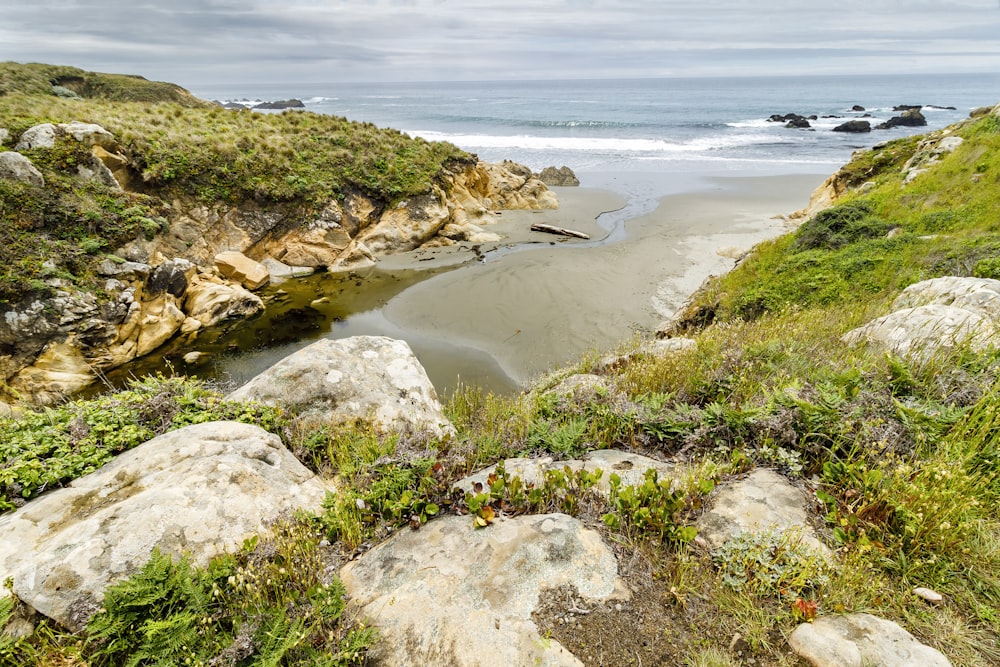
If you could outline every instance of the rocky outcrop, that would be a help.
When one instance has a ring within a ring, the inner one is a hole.
[[[37,499],[0,520],[0,579],[13,578],[13,593],[38,611],[75,631],[81,629],[97,607],[107,586],[142,568],[155,547],[178,558],[184,552],[202,566],[213,557],[234,548],[278,516],[300,509],[318,510],[328,489],[286,450],[278,437],[251,425],[228,422],[215,422],[191,426],[162,435],[125,453],[101,469]]]
[[[890,129],[894,127],[919,127],[928,125],[926,119],[921,112],[919,106],[906,108],[900,116],[894,116],[887,121],[875,126],[875,129]],[[894,110],[899,110],[903,107],[898,107]]]
[[[862,667],[867,664],[882,667],[950,667],[951,662],[940,652],[917,641],[911,634],[895,623],[869,614],[858,613],[840,616],[824,616],[798,626],[789,637],[789,644],[795,652],[814,667]]]
[[[893,303],[893,312],[845,334],[842,339],[849,344],[867,342],[902,356],[925,362],[937,355],[966,347],[979,353],[1000,346],[1000,281],[978,278],[942,277],[909,285]]]
[[[558,168],[551,166],[545,168],[538,174],[537,178],[547,186],[566,187],[572,187],[579,186],[580,182],[573,171],[569,167],[564,165]]]
[[[609,600],[624,592],[617,575],[617,560],[598,534],[567,515],[555,514],[518,517],[497,522],[485,529],[475,530],[469,517],[448,517],[433,521],[419,531],[402,532],[343,568],[340,575],[353,602],[378,629],[381,637],[371,656],[377,666],[465,667],[503,665],[580,666],[581,662],[555,640],[543,638],[531,617],[544,590],[564,586],[574,587],[583,600]]]
[[[934,136],[919,143],[916,153],[903,165],[904,185],[910,183],[918,176],[927,171],[936,164],[940,162],[943,157],[955,151],[964,141],[961,137],[948,135],[943,137]]]
[[[41,188],[45,186],[45,180],[41,173],[28,158],[16,152],[6,151],[0,153],[0,179],[18,182]]]
[[[742,480],[722,487],[717,491],[711,507],[699,520],[697,541],[712,549],[720,549],[728,540],[746,532],[775,532],[788,533],[804,545],[817,553],[829,556],[831,552],[818,538],[808,522],[808,499],[803,491],[789,483],[787,479],[773,471],[759,468]]]
[[[410,250],[424,245],[496,241],[500,238],[484,230],[499,209],[557,208],[555,195],[525,167],[511,162],[493,166],[471,158],[453,160],[439,175],[429,193],[408,198],[390,207],[356,191],[332,200],[313,217],[303,220],[300,203],[263,204],[256,201],[204,203],[179,199],[163,204],[164,219],[154,239],[140,238],[112,251],[124,264],[102,263],[100,272],[108,278],[101,304],[93,304],[86,313],[64,309],[71,301],[88,298],[74,286],[48,281],[57,291],[55,299],[25,301],[6,308],[0,328],[0,394],[9,400],[50,401],[81,388],[105,371],[147,354],[180,333],[188,334],[230,318],[251,316],[261,310],[263,303],[241,288],[258,289],[269,281],[268,269],[257,260],[270,259],[287,268],[285,276],[301,275],[315,269],[348,270],[375,264],[380,256]],[[140,173],[120,150],[113,136],[99,125],[76,122],[36,125],[18,136],[17,150],[53,148],[60,141],[76,141],[90,149],[91,155],[74,167],[76,177],[116,189],[129,187],[141,181]],[[44,188],[44,177],[18,152],[0,153],[0,178],[15,178]],[[148,266],[153,274],[140,276],[126,269]],[[198,289],[188,295],[187,288],[199,274]],[[189,263],[179,274],[173,267],[181,260]],[[218,279],[217,272],[230,278],[231,284]]]
[[[835,127],[832,131],[846,133],[866,133],[871,131],[871,125],[869,121],[861,120],[850,120]]]
[[[240,283],[249,290],[256,290],[270,283],[270,276],[266,267],[260,263],[255,261],[236,251],[225,251],[216,255],[214,259],[215,265],[224,277]]]
[[[262,102],[253,106],[252,109],[269,110],[300,109],[305,108],[305,104],[299,99],[291,98],[293,99],[282,100],[267,102]]]
[[[330,423],[365,422],[384,432],[407,432],[417,437],[439,439],[454,435],[454,428],[444,415],[434,387],[406,342],[383,337],[360,336],[338,340],[322,339],[290,355],[227,396],[228,401],[256,401],[271,405],[284,405],[305,418]]]

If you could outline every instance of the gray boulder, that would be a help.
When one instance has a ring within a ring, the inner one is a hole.
[[[813,667],[861,667],[868,665],[875,667],[950,667],[950,661],[938,651],[921,643],[896,623],[867,614],[861,613],[841,616],[822,616],[809,623],[800,624],[789,637],[789,644],[795,653],[806,660]]]
[[[318,510],[328,489],[284,448],[279,438],[255,426],[229,422],[214,422],[187,427],[158,437],[122,455],[99,470],[35,500],[0,521],[0,580],[12,576],[14,593],[33,608],[73,630],[80,630],[97,608],[108,585],[139,570],[155,547],[174,556],[187,552],[197,564],[206,564],[211,558],[237,546],[280,515],[299,509]]]
[[[0,128],[0,147],[7,141],[10,136],[10,131],[5,128]]]
[[[360,336],[338,340],[322,339],[288,356],[226,397],[235,401],[257,401],[273,405],[283,405],[299,412],[302,416],[336,423],[367,422],[382,431],[405,431],[431,438],[445,438],[454,435],[454,428],[445,416],[435,390],[419,362],[406,342],[385,337]]]
[[[943,277],[909,285],[894,302],[892,312],[847,333],[842,338],[847,344],[869,343],[903,356],[920,361],[925,361],[940,353],[966,347],[978,353],[1000,346],[1000,281],[989,279],[957,277]]]
[[[799,542],[813,551],[826,556],[832,555],[830,551],[818,538],[809,523],[808,498],[802,490],[794,486],[784,477],[771,470],[757,469],[744,479],[720,488],[715,496],[711,509],[704,513],[697,523],[698,533],[697,541],[711,549],[717,549],[733,538],[744,532],[790,532],[799,538]]]
[[[54,148],[56,135],[57,134],[55,125],[48,123],[32,126],[23,133],[15,146],[15,150],[19,151],[28,150],[36,148]]]
[[[41,173],[28,158],[16,152],[0,152],[0,179],[24,183],[37,187],[44,187],[45,181]]]
[[[926,126],[927,122],[919,107],[908,108],[899,116],[894,116],[888,120],[876,126],[875,129],[890,129],[896,127],[917,127]]]
[[[563,586],[574,586],[583,599],[604,601],[625,590],[618,579],[616,558],[598,534],[565,514],[522,516],[501,521],[477,531],[469,517],[447,517],[431,522],[418,531],[404,531],[341,569],[341,577],[353,601],[380,631],[381,639],[372,653],[376,665],[436,667],[462,667],[508,665],[580,666],[581,662],[555,640],[542,637],[531,617],[545,589]]]

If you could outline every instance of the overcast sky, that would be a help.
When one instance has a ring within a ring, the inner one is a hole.
[[[371,0],[367,2],[351,0],[0,0],[0,60],[67,64],[98,71],[134,73],[190,87],[215,83],[535,79],[850,73],[999,72],[1000,68],[1000,0],[764,0],[755,2],[734,0],[505,0]]]

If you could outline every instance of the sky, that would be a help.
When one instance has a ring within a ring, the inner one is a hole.
[[[314,82],[568,79],[706,76],[984,72],[1000,72],[1000,0],[829,0],[825,2],[710,0],[469,0],[279,0],[0,0],[0,60],[74,65],[92,71],[132,73],[189,87],[221,83],[305,83]]]

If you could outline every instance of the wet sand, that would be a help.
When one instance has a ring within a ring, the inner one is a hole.
[[[611,349],[636,333],[647,334],[674,311],[708,276],[730,270],[739,254],[790,229],[783,216],[806,205],[810,194],[824,179],[818,175],[712,178],[705,190],[665,197],[655,212],[625,222],[627,240],[606,245],[527,231],[532,223],[539,222],[585,231],[598,241],[605,233],[593,219],[601,212],[620,208],[623,200],[615,194],[601,190],[558,188],[561,207],[558,211],[504,212],[497,224],[485,229],[506,236],[504,244],[531,241],[527,250],[489,254],[490,247],[434,249],[384,259],[384,268],[411,268],[467,261],[486,252],[485,261],[477,260],[414,285],[391,300],[381,314],[397,328],[442,343],[481,350],[492,356],[515,382],[524,383],[547,370],[578,359],[586,353]]]

